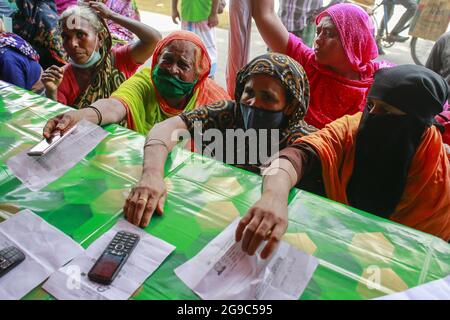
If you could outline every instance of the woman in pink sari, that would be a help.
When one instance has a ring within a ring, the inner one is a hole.
[[[301,39],[288,32],[274,11],[273,0],[258,0],[258,5],[253,7],[252,15],[263,38],[267,45],[274,51],[286,54],[298,61],[305,68],[310,84],[310,106],[305,119],[307,123],[320,129],[329,123],[347,114],[353,114],[364,109],[367,93],[373,81],[373,75],[378,69],[391,66],[387,63],[374,61],[378,54],[377,48],[374,36],[374,28],[368,15],[364,10],[354,4],[338,4],[330,7],[316,17],[317,32],[312,49],[304,44]]]

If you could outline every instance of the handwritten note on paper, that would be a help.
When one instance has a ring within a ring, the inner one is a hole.
[[[318,260],[312,256],[302,252],[285,242],[281,242],[277,251],[265,261],[258,256],[263,247],[262,245],[253,257],[242,251],[240,242],[236,243],[234,239],[234,232],[240,219],[237,219],[231,224],[199,253],[193,258],[175,270],[176,275],[197,294],[203,299],[227,299],[232,300],[245,299],[256,300],[279,299],[298,299],[310,280],[318,264]]]
[[[66,173],[71,168],[81,160],[101,142],[108,134],[105,130],[94,124],[83,119],[72,132],[66,136],[62,142],[47,154],[39,157],[32,157],[27,155],[27,150],[7,160],[7,165],[17,178],[28,188],[33,191],[38,191],[57,179]]]

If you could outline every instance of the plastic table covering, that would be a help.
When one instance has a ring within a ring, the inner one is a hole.
[[[321,263],[300,299],[369,299],[399,291],[450,275],[450,245],[438,238],[358,210],[294,188],[290,194],[289,211],[289,225],[284,239],[296,247],[317,257]],[[122,208],[127,194],[140,176],[144,136],[117,125],[111,125],[104,127],[110,134],[84,159],[60,178],[38,192],[31,192],[7,169],[6,160],[41,140],[42,127],[48,119],[70,108],[0,81],[0,222],[26,207],[86,247],[114,225],[122,215]],[[257,175],[190,152],[177,147],[171,154],[166,165],[166,181],[169,191],[163,216],[154,216],[145,231],[176,246],[176,249],[133,295],[132,299],[199,299],[176,275],[173,270],[194,256],[235,218],[243,215],[260,196],[261,178]],[[53,299],[39,287],[29,293],[24,299]]]

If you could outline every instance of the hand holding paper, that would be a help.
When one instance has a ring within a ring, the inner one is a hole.
[[[238,224],[239,220],[237,219],[193,258],[174,270],[178,277],[198,295],[203,299],[230,299],[234,300],[241,299],[261,300],[270,299],[298,299],[306,287],[318,263],[317,259],[305,253],[299,251],[285,242],[280,242],[279,248],[270,258],[263,260],[256,255],[250,256],[241,249],[241,243],[234,240],[233,233]]]

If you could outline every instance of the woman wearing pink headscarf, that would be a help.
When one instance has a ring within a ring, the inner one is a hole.
[[[317,32],[312,49],[306,46],[301,39],[288,32],[274,11],[273,0],[258,0],[258,5],[253,7],[252,15],[264,40],[271,50],[289,55],[300,63],[307,73],[310,84],[310,106],[305,119],[307,123],[320,129],[329,123],[347,114],[353,114],[364,109],[367,93],[373,81],[373,75],[379,68],[391,66],[388,63],[373,61],[379,55],[374,37],[374,28],[369,16],[364,10],[354,4],[338,4],[330,7],[316,17]]]

